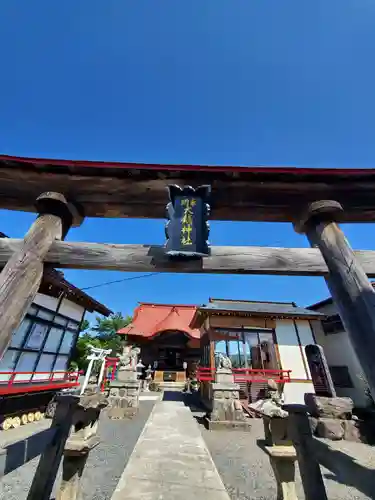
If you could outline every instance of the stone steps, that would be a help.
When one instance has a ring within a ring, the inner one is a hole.
[[[159,382],[157,383],[161,390],[170,391],[176,391],[181,392],[185,387],[185,382],[168,382],[162,381],[164,382]]]

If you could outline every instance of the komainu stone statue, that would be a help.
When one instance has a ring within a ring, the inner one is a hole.
[[[119,360],[118,367],[118,371],[117,378],[120,380],[132,378],[136,378],[136,368],[138,357],[140,353],[140,348],[127,345],[123,347],[122,353],[118,355]]]
[[[271,418],[277,417],[278,418],[286,418],[289,414],[284,410],[282,408],[282,403],[283,405],[282,397],[279,392],[277,385],[274,380],[270,379],[267,383],[267,393],[265,398],[254,403],[249,404],[249,408],[254,410],[260,413],[264,416]]]
[[[232,363],[229,357],[223,354],[224,353],[219,353],[218,356],[218,369],[225,370],[232,370]]]
[[[133,417],[138,412],[139,402],[140,382],[137,378],[136,368],[138,356],[140,352],[139,348],[127,345],[123,347],[123,352],[118,355],[119,360],[116,380],[110,381],[109,394],[109,400],[108,417],[111,419],[121,419]]]

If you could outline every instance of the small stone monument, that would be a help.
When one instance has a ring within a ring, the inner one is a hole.
[[[149,387],[152,380],[152,369],[150,364],[146,370],[146,374],[143,386],[143,390],[146,392],[150,392],[150,391]]]
[[[109,404],[108,417],[112,419],[121,419],[134,416],[138,410],[139,402],[140,382],[137,378],[136,368],[138,356],[140,352],[140,348],[129,346],[124,346],[122,354],[118,355],[119,363],[116,380],[110,381],[109,392]]]
[[[213,430],[226,429],[245,431],[250,431],[250,425],[245,416],[239,398],[239,385],[234,382],[234,378],[232,370],[232,364],[230,358],[221,353],[218,356],[218,367],[216,371],[215,381],[212,385],[212,411],[206,418],[206,423],[209,429]]]

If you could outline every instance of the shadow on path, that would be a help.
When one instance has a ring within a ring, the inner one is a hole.
[[[162,401],[168,401],[181,402],[185,402],[184,399],[185,394],[181,392],[177,391],[164,391],[163,397]]]
[[[163,401],[172,401],[183,402],[185,406],[189,407],[193,413],[197,412],[201,413],[206,411],[202,403],[200,398],[199,393],[195,393],[172,391],[165,391],[163,397]]]
[[[351,486],[355,488],[366,495],[370,498],[375,498],[375,483],[374,479],[375,471],[357,463],[353,458],[342,452],[331,448],[327,444],[316,439],[314,439],[314,448],[316,452],[319,463],[333,473],[331,474],[326,474],[325,477],[345,485]]]
[[[187,406],[193,411],[197,411],[201,412],[205,410],[202,404],[198,393],[194,393],[175,391],[164,391],[163,397],[163,401],[170,401],[183,402],[185,406]]]
[[[185,406],[189,407],[190,410],[193,416],[199,425],[206,427],[206,422],[205,417],[207,410],[203,405],[201,401],[199,393],[178,392],[168,391],[164,391],[163,401],[174,401],[183,402]]]

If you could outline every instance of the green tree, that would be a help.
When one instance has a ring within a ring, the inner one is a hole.
[[[89,361],[86,359],[90,351],[90,346],[101,348],[103,348],[101,343],[99,339],[89,333],[83,333],[78,339],[75,348],[74,353],[72,357],[71,364],[72,366],[76,365],[79,370],[83,370],[85,371],[88,365]]]
[[[88,320],[84,320],[81,326],[80,335],[77,341],[71,362],[72,367],[82,370],[86,370],[88,363],[86,359],[90,351],[90,346],[112,350],[111,355],[117,354],[121,349],[121,343],[125,340],[124,336],[117,335],[117,331],[131,323],[132,319],[129,315],[125,317],[120,313],[115,313],[106,318],[96,317],[94,326],[91,326]]]
[[[82,322],[80,329],[80,333],[87,331],[90,327],[90,322],[86,319],[85,318]]]
[[[91,329],[97,336],[101,342],[103,346],[108,349],[112,349],[112,354],[114,354],[120,350],[121,350],[121,344],[126,340],[126,336],[117,335],[117,331],[118,331],[128,325],[132,322],[132,316],[127,316],[125,317],[119,312],[112,314],[107,318],[96,317],[96,323]]]

